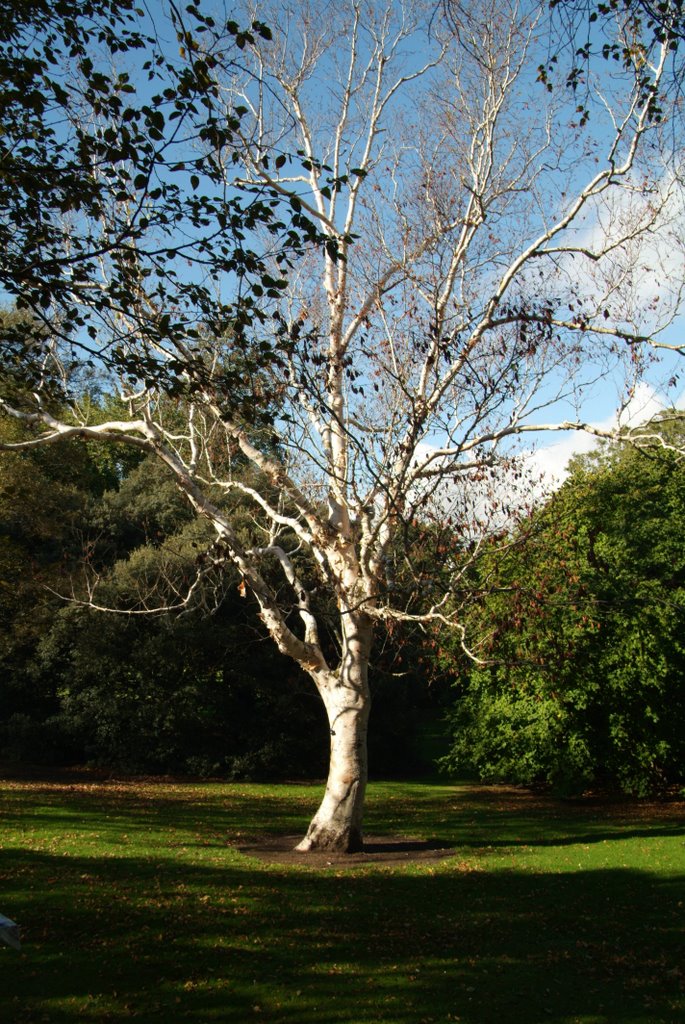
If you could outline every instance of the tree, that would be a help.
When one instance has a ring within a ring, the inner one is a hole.
[[[66,753],[54,718],[59,712],[58,678],[41,671],[37,650],[61,603],[55,594],[68,586],[69,574],[77,568],[81,553],[79,529],[88,518],[90,498],[112,484],[113,474],[96,445],[66,444],[59,460],[52,459],[50,450],[38,447],[26,452],[3,453],[0,463],[0,706],[0,746],[4,756],[25,756],[30,749],[35,760],[49,760]],[[0,418],[0,438],[7,443],[20,443],[28,434],[15,422]]]
[[[640,241],[667,235],[678,188],[675,161],[678,126],[665,103],[655,107],[674,55],[667,42],[647,37],[638,59],[587,83],[591,118],[582,118],[563,74],[537,82],[541,51],[555,44],[548,10],[488,0],[461,12],[457,32],[420,4],[378,4],[359,1],[338,6],[323,25],[303,6],[268,6],[261,14],[273,27],[231,37],[243,49],[239,63],[225,49],[225,30],[190,6],[187,26],[171,7],[183,54],[191,53],[198,98],[188,116],[195,127],[180,147],[185,154],[198,140],[189,185],[171,195],[181,217],[201,205],[189,235],[194,260],[230,294],[254,266],[247,316],[241,303],[211,305],[210,290],[162,266],[163,290],[155,286],[158,232],[176,244],[182,228],[153,214],[176,165],[165,162],[156,199],[146,185],[136,237],[125,247],[125,301],[106,267],[98,286],[62,294],[68,269],[48,288],[47,339],[19,351],[18,372],[37,381],[32,400],[2,400],[7,414],[42,426],[43,445],[77,436],[134,445],[164,462],[197,515],[211,523],[216,539],[198,568],[198,577],[232,563],[278,648],[309,674],[326,708],[332,745],[325,796],[299,849],[360,847],[367,770],[366,737],[370,705],[369,668],[375,631],[402,621],[448,623],[463,632],[458,594],[479,549],[507,516],[509,475],[519,472],[513,440],[543,429],[588,429],[576,411],[597,380],[635,386],[656,335],[675,312],[677,289],[643,313]],[[119,384],[129,414],[102,424],[57,416],[43,385],[65,366],[64,317],[92,331],[90,345],[121,373]],[[122,195],[138,188],[134,154],[117,148],[116,175],[127,175]],[[97,112],[110,120],[101,133],[118,148],[127,123],[117,109]],[[251,523],[238,525],[226,509],[235,493],[252,504]],[[109,245],[116,236],[107,225],[131,205],[116,193],[102,213]],[[245,222],[254,196],[268,197],[265,213]],[[205,180],[224,189],[222,201],[202,199]],[[241,234],[250,241],[251,259],[234,257]],[[159,396],[166,391],[178,398],[172,417]],[[273,252],[279,230],[290,247]],[[172,104],[185,95],[176,76]],[[147,117],[140,130],[160,131]]]
[[[0,454],[0,747],[4,759],[53,765],[86,761],[115,770],[209,774],[248,779],[320,776],[326,755],[323,710],[298,667],[269,644],[250,595],[240,596],[238,574],[224,569],[185,605],[184,614],[125,615],[153,595],[172,604],[191,579],[210,539],[210,527],[195,519],[164,467],[153,456],[141,461],[136,450],[72,442],[56,461],[46,447]],[[414,742],[418,711],[427,704],[423,686],[405,667],[401,684],[386,673],[398,645],[388,645],[376,664],[373,700],[381,715],[370,747],[376,772],[395,774],[418,768]],[[59,597],[91,588],[98,578],[98,599],[121,612],[110,616]],[[103,420],[116,409],[113,400],[90,401],[91,412]],[[23,435],[16,422],[0,423],[6,441],[19,441]],[[243,500],[243,518],[249,519],[250,510]],[[77,586],[83,572],[89,583]]]
[[[461,667],[459,693],[452,716],[453,746],[444,764],[455,772],[476,771],[481,777],[526,783],[546,781],[565,793],[577,792],[591,784],[611,785],[641,796],[682,780],[685,751],[681,726],[685,703],[685,648],[681,629],[685,604],[684,519],[685,507],[685,464],[673,448],[644,451],[617,441],[573,462],[570,478],[542,509],[532,516],[505,557],[484,557],[478,575],[489,583],[481,604],[473,608],[475,631],[489,631],[487,664],[474,668],[458,656],[454,662]],[[650,425],[669,445],[682,446],[682,428],[663,418]]]
[[[121,770],[224,775],[234,778],[294,777],[301,771],[320,771],[322,756],[321,714],[296,666],[265,642],[264,630],[256,629],[251,599],[239,596],[237,573],[224,571],[186,603],[185,614],[127,615],[125,610],[138,608],[154,592],[157,602],[178,600],[210,540],[208,527],[193,517],[163,466],[149,456],[114,489],[92,503],[81,527],[88,550],[88,586],[98,577],[98,599],[122,613],[106,616],[79,603],[64,603],[42,634],[34,656],[42,674],[55,681],[59,697],[52,721],[89,762]]]

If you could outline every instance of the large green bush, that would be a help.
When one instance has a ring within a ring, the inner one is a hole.
[[[513,545],[484,556],[478,569],[484,596],[473,609],[470,629],[489,638],[484,648],[487,664],[475,668],[453,655],[459,674],[456,705],[450,719],[454,743],[444,765],[454,772],[474,772],[484,779],[552,783],[560,792],[575,792],[592,785],[614,785],[628,793],[645,794],[681,780],[685,775],[685,531],[685,460],[669,448],[637,450],[621,442],[572,463],[570,477],[552,499],[525,524]],[[655,425],[668,443],[673,431],[665,419]]]

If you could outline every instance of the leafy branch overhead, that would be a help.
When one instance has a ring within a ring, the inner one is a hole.
[[[6,84],[0,107],[3,129],[0,151],[3,173],[0,189],[0,280],[7,295],[32,315],[4,332],[3,351],[10,364],[29,376],[45,340],[44,325],[73,347],[75,362],[91,360],[175,389],[194,377],[201,382],[203,337],[232,332],[234,340],[257,365],[266,364],[275,352],[268,332],[251,349],[244,330],[269,318],[260,300],[279,297],[286,283],[283,274],[296,254],[321,239],[309,218],[291,209],[283,219],[279,199],[267,186],[239,191],[226,179],[241,121],[241,108],[224,109],[217,75],[230,71],[238,51],[271,33],[259,20],[247,30],[231,20],[218,31],[213,19],[191,5],[183,11],[170,4],[170,20],[177,39],[177,54],[164,48],[154,27],[130,1],[18,5],[2,1],[0,8],[0,71]],[[220,281],[226,274],[239,285],[224,298]],[[254,231],[266,231],[268,246],[255,248]],[[147,344],[143,356],[132,351],[131,336]]]

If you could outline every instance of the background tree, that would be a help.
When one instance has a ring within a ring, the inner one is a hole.
[[[112,465],[109,457],[130,451],[93,443],[68,445],[62,460],[52,460],[44,448],[0,454],[0,596],[2,643],[0,682],[0,748],[4,760],[51,764],[83,762],[126,772],[174,772],[250,779],[319,776],[324,771],[326,751],[324,714],[304,675],[292,661],[278,654],[258,622],[250,594],[241,594],[239,575],[224,569],[188,603],[185,591],[210,540],[208,529],[195,519],[167,471],[153,458],[141,461],[135,449],[129,461]],[[406,653],[396,640],[387,641],[377,659],[373,695],[380,719],[371,744],[375,773],[388,777],[428,768],[417,745],[418,723],[432,707]],[[98,597],[122,613],[147,601],[182,601],[184,614],[108,615],[58,596],[85,593],[98,577]],[[115,402],[89,399],[91,414],[112,412]],[[5,439],[17,441],[22,436],[16,423],[5,423]],[[88,583],[78,585],[84,571]]]
[[[453,747],[443,764],[453,771],[475,771],[482,779],[524,782],[547,781],[563,792],[577,792],[592,784],[615,786],[641,796],[682,780],[685,750],[681,726],[685,703],[685,562],[684,558],[685,464],[677,449],[682,446],[682,427],[664,418],[650,426],[677,450],[641,450],[617,441],[572,462],[571,476],[543,509],[533,515],[507,553],[483,557],[477,573],[486,596],[474,610],[474,631],[488,634],[487,655],[491,662],[475,668],[460,658],[459,694],[452,717]]]
[[[35,381],[32,401],[2,401],[7,414],[41,426],[44,445],[75,435],[131,444],[161,460],[216,539],[197,568],[198,581],[231,562],[275,644],[310,676],[325,706],[332,743],[327,792],[299,849],[359,847],[367,772],[366,735],[370,704],[368,672],[375,630],[394,621],[448,622],[463,633],[460,606],[448,603],[486,539],[511,510],[498,481],[517,464],[511,439],[544,429],[584,428],[578,411],[598,378],[629,390],[642,377],[644,351],[675,310],[677,290],[651,302],[645,323],[640,241],[668,235],[677,183],[678,124],[656,100],[674,59],[668,41],[648,36],[637,58],[587,83],[592,118],[581,117],[564,75],[538,83],[540,51],[556,43],[548,10],[488,0],[461,13],[457,31],[440,23],[432,6],[351,2],[332,10],[324,24],[302,8],[266,7],[274,37],[259,23],[249,34],[215,23],[190,6],[187,25],[171,7],[183,63],[190,53],[190,107],[183,77],[158,54],[148,68],[153,75],[171,74],[171,114],[184,130],[174,164],[152,134],[166,93],[139,120],[112,107],[97,112],[98,159],[118,184],[94,218],[106,227],[105,267],[88,264],[89,286],[69,291],[69,260],[46,291],[52,335],[17,352],[19,372]],[[68,421],[52,409],[47,386],[65,367],[64,321],[89,332],[93,349],[123,371],[119,384],[128,414],[108,422]],[[123,147],[129,117],[153,141],[154,169],[139,179],[136,152]],[[141,211],[136,236],[120,251],[115,244],[132,204]],[[237,494],[252,507],[248,525],[230,512]],[[325,244],[301,246],[306,225],[315,224]],[[213,282],[241,302],[223,305],[207,285]],[[226,47],[226,33],[244,51],[239,67]],[[166,158],[153,192],[147,190],[162,148]],[[183,400],[172,414],[159,395],[171,391]],[[240,282],[253,271],[247,309]],[[191,174],[169,193],[166,177]],[[189,273],[173,262],[181,252],[190,260]],[[64,228],[65,256],[73,233]]]
[[[41,637],[35,657],[44,673],[58,681],[59,705],[56,717],[63,732],[90,762],[126,771],[168,771],[239,778],[294,777],[305,771],[320,771],[323,753],[320,713],[295,665],[277,653],[255,626],[255,613],[248,598],[240,595],[238,574],[224,571],[188,600],[185,591],[210,540],[206,526],[194,519],[165,468],[148,458],[115,489],[92,504],[82,530],[88,553],[86,592],[97,576],[99,599],[124,613],[105,616],[81,603],[63,605]],[[155,615],[124,614],[151,601],[172,606],[180,597],[183,615],[168,611]]]
[[[82,555],[81,530],[88,517],[90,500],[112,485],[115,476],[106,452],[99,451],[96,445],[65,444],[60,460],[53,459],[49,451],[39,446],[27,452],[3,453],[0,463],[0,718],[0,746],[4,756],[26,756],[29,751],[35,760],[75,755],[76,748],[66,746],[56,720],[59,708],[59,679],[42,671],[38,650],[42,636],[49,630],[61,603],[56,594],[67,589],[71,573],[75,571]],[[0,419],[0,436],[5,443],[18,444],[28,435],[16,422]]]

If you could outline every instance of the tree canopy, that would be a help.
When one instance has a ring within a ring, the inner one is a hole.
[[[130,0],[90,0],[86,2],[32,0],[24,4],[1,4],[0,67],[6,86],[0,106],[2,179],[0,190],[0,282],[5,292],[33,315],[4,326],[3,347],[7,370],[15,366],[24,380],[33,381],[39,360],[41,386],[65,387],[65,374],[83,365],[107,366],[174,390],[186,385],[184,363],[192,363],[198,376],[201,362],[196,353],[207,330],[221,335],[230,325],[235,345],[243,327],[264,315],[256,296],[277,295],[284,284],[281,271],[292,254],[319,237],[312,223],[292,209],[284,222],[278,215],[279,200],[268,187],[237,191],[227,179],[225,163],[239,135],[243,108],[222,103],[217,72],[230,73],[238,53],[271,31],[256,19],[243,28],[230,19],[220,26],[191,3],[183,9],[170,2],[165,23],[158,25]],[[60,369],[40,359],[48,338],[61,342]],[[275,354],[267,335],[250,352],[257,365]],[[269,241],[256,250],[249,235],[258,224]],[[134,357],[126,342],[132,334],[146,346]],[[241,379],[225,366],[227,394]],[[232,283],[224,300],[219,279],[228,276]]]

